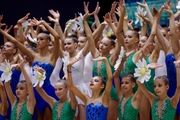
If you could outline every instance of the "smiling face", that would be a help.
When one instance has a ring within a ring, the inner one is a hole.
[[[37,37],[37,41],[36,46],[37,44],[37,49],[41,49],[47,47],[48,48],[50,41],[48,37],[46,36],[49,36],[45,33],[39,33]]]
[[[166,81],[161,78],[156,78],[154,81],[154,90],[157,96],[161,96],[162,95],[167,94],[168,88],[169,90],[169,85],[164,82]]]
[[[139,36],[137,32],[132,30],[128,30],[125,34],[124,42],[126,47],[129,48],[130,47],[134,47],[135,50],[137,44],[139,40]]]
[[[75,51],[77,47],[77,43],[76,43],[71,39],[73,38],[66,38],[64,41],[64,46],[65,50],[69,53],[71,53]]]
[[[56,96],[60,99],[67,95],[68,89],[65,83],[61,82],[58,82],[54,85],[55,91]]]
[[[80,36],[78,39],[78,44],[77,49],[79,50],[83,49],[85,45],[87,40],[86,41],[86,37]]]
[[[125,94],[133,91],[134,86],[135,88],[135,84],[131,79],[131,77],[126,77],[128,76],[122,78],[121,87],[123,94]]]

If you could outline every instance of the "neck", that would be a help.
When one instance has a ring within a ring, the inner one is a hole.
[[[49,53],[48,49],[45,47],[38,50],[38,51],[41,57],[42,56],[46,56],[47,54],[48,53]]]
[[[61,98],[60,99],[60,103],[65,103],[68,99],[67,95]]]
[[[124,95],[125,99],[127,99],[133,95],[133,92],[131,90],[130,92],[126,92]]]
[[[127,53],[130,52],[137,50],[136,49],[135,47],[128,47],[130,48],[126,47],[126,51]]]
[[[92,92],[92,97],[91,97],[93,100],[99,97],[100,96],[100,92],[95,91],[97,92]]]
[[[103,57],[107,57],[111,54],[108,52],[104,52],[106,53],[101,53],[101,56]]]
[[[14,58],[13,55],[5,55],[5,59],[8,60],[9,60],[10,63],[13,62]]]
[[[23,99],[19,98],[19,102],[18,100],[19,104],[22,104],[26,102],[27,100],[27,98],[21,98]]]
[[[168,98],[167,94],[165,94],[160,96],[159,95],[159,100],[162,101],[163,101]]]
[[[77,51],[75,49],[73,52],[69,53],[70,58],[74,58],[77,54]]]

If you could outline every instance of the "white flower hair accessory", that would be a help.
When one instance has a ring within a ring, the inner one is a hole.
[[[34,85],[32,86],[36,87],[39,82],[39,87],[42,87],[43,83],[44,85],[44,81],[46,78],[46,72],[40,73],[39,71],[35,70],[33,73],[33,78],[32,76],[33,82]]]
[[[78,27],[77,24],[76,20],[74,18],[73,20],[69,20],[67,23],[66,28],[65,26],[65,31],[67,31],[67,34],[73,34],[74,32],[75,31],[76,31]]]
[[[112,29],[109,27],[107,29],[106,27],[103,31],[103,37],[110,37],[113,33]]]
[[[37,38],[35,38],[33,39],[29,33],[27,36],[27,37],[29,41],[33,43],[37,43]]]
[[[64,74],[63,79],[67,79],[68,78],[67,67],[69,60],[69,54],[67,53],[68,54],[64,55],[63,59],[62,59],[64,63],[63,68],[63,70]]]
[[[77,17],[78,21],[77,23],[78,27],[78,30],[81,32],[85,31],[84,30],[84,28],[83,17],[82,13],[78,13],[79,15],[78,19]]]
[[[179,0],[176,6],[176,10],[177,8],[179,11],[180,7],[180,2]]]
[[[144,16],[146,16],[147,12],[142,10],[144,9],[139,6],[137,6],[137,12],[135,12],[136,19],[135,23],[136,25],[139,21],[140,23],[140,25],[143,26],[143,22],[141,21],[143,21],[141,17],[140,18],[138,14],[140,14]]]
[[[121,46],[121,50],[117,61],[116,62],[116,63],[114,67],[116,71],[121,62],[124,55],[125,51],[123,46]]]
[[[3,63],[0,64],[0,70],[4,72],[2,74],[1,76],[1,80],[4,81],[4,79],[6,83],[7,82],[11,80],[12,72],[12,67],[9,62],[9,60],[8,62],[5,58],[5,64]]]
[[[151,74],[151,70],[149,69],[145,59],[143,57],[142,62],[140,59],[136,64],[137,68],[135,68],[135,72],[134,75],[135,77],[139,77],[138,80],[142,83],[146,82],[144,81],[148,82],[151,76],[150,72]]]

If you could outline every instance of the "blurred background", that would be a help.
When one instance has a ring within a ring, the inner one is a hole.
[[[92,0],[86,1],[88,0],[0,0],[0,14],[4,14],[4,17],[2,22],[7,24],[8,26],[16,24],[18,19],[22,18],[24,16],[28,13],[30,13],[30,17],[29,18],[35,17],[39,20],[41,16],[44,20],[48,21],[47,16],[50,15],[48,11],[50,9],[58,10],[59,11],[61,15],[60,19],[60,23],[63,29],[66,22],[70,19],[74,18],[74,13],[76,13],[80,12],[84,14],[83,3],[84,1],[86,2],[90,2],[89,7],[89,12],[93,12],[96,6],[97,1],[96,0]],[[106,13],[110,11],[111,5],[114,0],[99,0],[101,9],[99,15],[100,21],[103,21],[103,17]],[[126,0],[126,6],[127,12],[129,19],[133,19],[135,22],[135,17],[134,13],[136,10],[136,3],[137,1],[142,2],[142,0]],[[154,5],[155,6],[159,9],[166,0],[146,0],[151,9]],[[170,0],[172,1],[172,5],[171,6],[174,12],[176,12],[176,8],[175,8],[177,1],[178,0]],[[164,12],[162,16],[161,21],[169,23],[165,19],[167,19],[168,15]],[[3,44],[2,35],[0,35],[0,45],[2,45]]]

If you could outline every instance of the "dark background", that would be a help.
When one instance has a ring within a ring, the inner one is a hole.
[[[35,17],[39,20],[41,16],[45,21],[48,21],[47,16],[50,15],[48,11],[50,9],[59,10],[61,16],[60,17],[60,23],[63,29],[66,22],[67,21],[70,19],[74,18],[74,13],[76,13],[80,12],[84,14],[83,3],[85,1],[87,2],[87,0],[4,0],[0,0],[0,14],[3,14],[4,16],[2,23],[6,23],[8,26],[16,24],[18,19],[22,18],[24,16],[28,13],[30,13],[29,19],[30,18]],[[99,0],[101,9],[99,15],[100,20],[103,21],[103,15],[105,15],[105,13],[109,12],[111,7],[111,3],[115,0]],[[95,0],[89,0],[90,4],[89,6],[89,10],[91,13],[95,9],[97,1]],[[0,44],[3,44],[2,35],[0,35]],[[134,2],[139,0],[128,0],[125,2]]]

